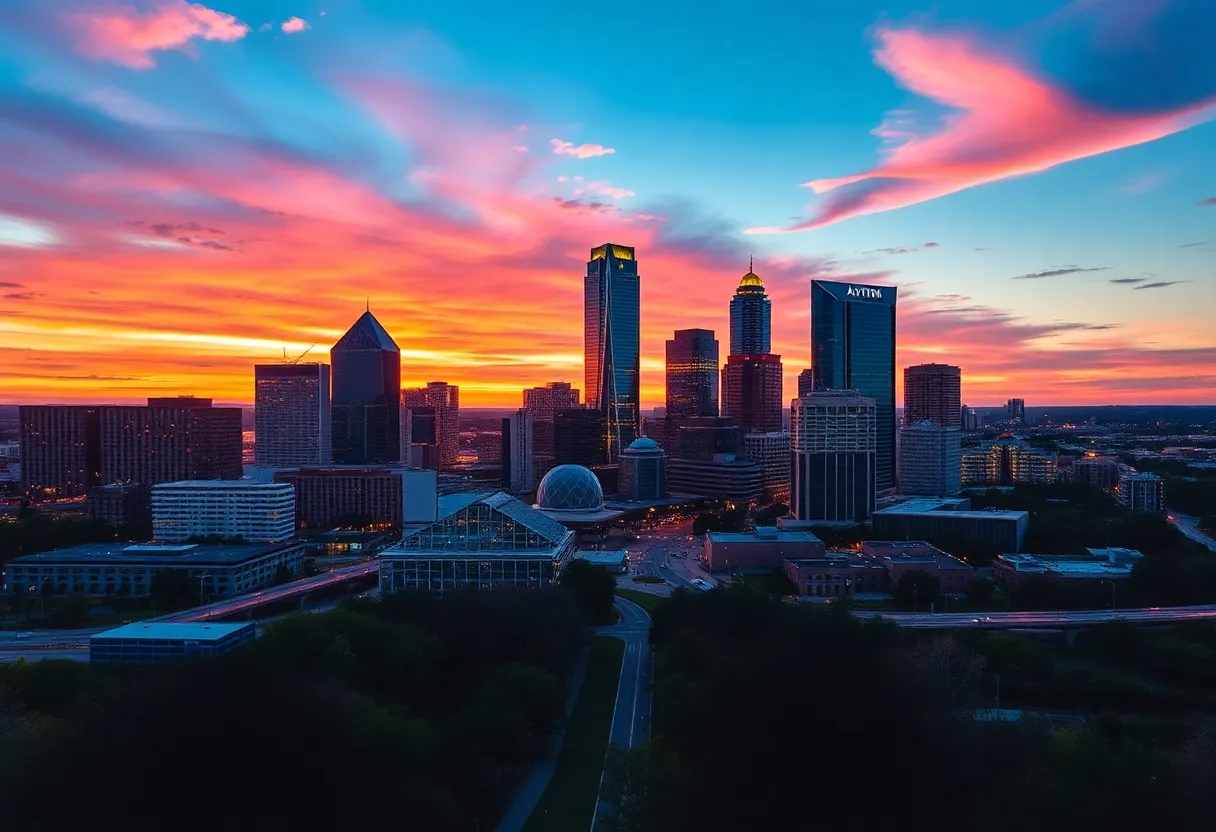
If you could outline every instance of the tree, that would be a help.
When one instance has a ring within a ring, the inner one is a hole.
[[[88,597],[82,592],[76,591],[68,595],[61,607],[61,613],[63,625],[70,628],[87,626],[91,606]]]
[[[924,608],[938,598],[940,594],[940,582],[938,578],[922,569],[903,573],[896,583],[893,594],[902,605]]]
[[[273,581],[273,586],[279,586],[295,580],[293,573],[284,565],[280,565],[276,570]]]
[[[568,589],[575,595],[591,622],[596,625],[611,624],[615,619],[614,604],[616,580],[605,568],[580,559],[574,559],[563,567],[559,576],[559,584]]]
[[[994,595],[995,585],[991,580],[981,577],[975,577],[970,580],[966,587],[966,595],[969,601],[979,604],[985,604],[990,603]]]
[[[150,584],[150,597],[154,606],[160,610],[175,610],[187,608],[196,604],[198,599],[198,584],[192,581],[184,570],[172,569],[164,569],[153,574]]]

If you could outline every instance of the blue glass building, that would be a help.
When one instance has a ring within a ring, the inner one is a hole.
[[[334,463],[341,465],[393,464],[401,461],[401,397],[399,348],[370,311],[366,311],[331,349],[332,407],[332,454]]]
[[[730,355],[753,354],[767,354],[771,352],[771,301],[766,294],[762,279],[750,269],[742,279],[730,303]]]
[[[811,281],[811,349],[815,390],[852,389],[875,401],[875,487],[878,494],[891,491],[895,485],[895,447],[896,431],[895,408],[896,288],[815,280]]]
[[[584,285],[585,317],[585,392],[587,408],[601,413],[605,425],[601,459],[606,463],[616,462],[622,449],[627,448],[640,434],[640,284],[634,248],[608,243],[592,249]]]

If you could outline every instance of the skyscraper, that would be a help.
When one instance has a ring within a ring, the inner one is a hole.
[[[588,409],[600,412],[604,422],[601,462],[616,462],[620,452],[638,438],[640,426],[640,284],[634,248],[607,243],[591,250],[584,287],[585,395]]]
[[[352,465],[395,464],[401,460],[400,352],[398,346],[370,311],[366,311],[331,349],[332,385],[332,455],[335,463]]]
[[[825,390],[794,400],[791,422],[791,462],[792,508],[797,519],[830,522],[862,522],[868,520],[876,505],[875,478],[876,452],[876,406],[872,398],[864,397],[856,390]]]
[[[1007,401],[1006,408],[1006,417],[1008,422],[1012,423],[1021,424],[1025,423],[1025,406],[1024,399],[1018,398],[1012,398]]]
[[[533,415],[533,445],[537,478],[543,476],[554,464],[554,414],[559,410],[580,407],[580,391],[566,382],[550,382],[543,387],[530,388],[523,391],[523,406]]]
[[[501,437],[503,484],[506,489],[516,493],[531,492],[536,486],[533,441],[534,416],[527,408],[520,408],[510,416],[502,419]]]
[[[767,354],[743,354],[728,356],[723,375],[724,398],[722,411],[724,416],[737,421],[744,431],[774,432],[782,430],[783,424],[782,390],[783,386],[783,366],[779,355]]]
[[[904,369],[904,425],[912,425],[925,420],[941,426],[957,428],[961,426],[961,369],[956,366],[935,363],[910,366]]]
[[[284,363],[279,364],[255,365],[255,464],[260,466],[281,467],[327,465],[332,462],[332,443],[330,381],[330,366],[323,363]]]
[[[665,443],[669,448],[674,448],[680,426],[690,418],[719,416],[719,345],[712,330],[699,329],[675,330],[673,339],[666,342],[666,380]]]
[[[801,371],[798,378],[798,397],[802,398],[814,392],[814,371],[809,368]]]
[[[895,484],[895,449],[896,429],[895,404],[896,288],[811,280],[811,344],[815,386],[817,391],[850,389],[875,402],[875,486],[879,494],[891,492]]]
[[[19,447],[22,493],[37,497],[73,497],[86,494],[89,489],[102,484],[100,430],[100,406],[51,405],[47,406],[20,406],[19,411]]]
[[[749,263],[749,272],[744,275],[730,303],[730,355],[770,353],[771,349],[771,300],[767,297],[762,279],[752,271],[753,266]]]
[[[572,408],[556,411],[554,421],[554,460],[557,465],[572,464],[587,467],[603,464],[602,441],[605,431],[603,414],[599,411],[586,408]]]
[[[437,462],[438,470],[447,470],[453,468],[457,463],[460,448],[459,405],[459,388],[442,381],[428,382],[427,387],[406,389],[402,395],[403,403],[407,408],[422,407],[435,408],[438,454]]]

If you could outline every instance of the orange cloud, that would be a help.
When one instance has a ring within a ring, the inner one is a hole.
[[[973,36],[881,27],[876,34],[875,62],[906,89],[954,110],[937,131],[920,136],[912,126],[906,110],[896,111],[874,132],[892,145],[878,165],[862,174],[810,181],[804,185],[818,194],[832,194],[812,217],[785,228],[765,227],[748,229],[751,234],[779,233],[819,228],[847,218],[898,209],[1011,177],[1041,172],[1065,163],[1152,141],[1186,129],[1216,115],[1216,96],[1192,105],[1144,115],[1106,112],[1088,105],[1017,64],[1012,57],[995,52]]]
[[[301,18],[293,16],[284,22],[280,28],[285,33],[292,34],[301,32],[310,27],[308,23]]]
[[[184,0],[166,0],[147,13],[142,13],[130,8],[92,14],[78,14],[70,18],[80,36],[77,45],[80,52],[89,58],[116,62],[135,69],[153,68],[155,64],[150,52],[186,48],[194,38],[228,42],[239,40],[248,33],[249,27],[231,15],[216,11],[197,3],[189,3]]]

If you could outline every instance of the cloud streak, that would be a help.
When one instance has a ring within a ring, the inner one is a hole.
[[[1012,280],[1034,280],[1083,273],[1105,271],[1110,269],[1110,267],[1081,267],[1073,265],[1064,266],[1064,267],[1019,275],[1011,277]]]
[[[876,131],[889,145],[878,165],[862,173],[843,177],[811,180],[803,186],[827,196],[812,216],[787,227],[749,228],[751,234],[791,232],[820,228],[845,219],[903,208],[1008,178],[1043,172],[1062,164],[1154,141],[1201,123],[1216,114],[1216,95],[1192,103],[1146,112],[1127,113],[1108,111],[1084,102],[1059,85],[1034,73],[1012,56],[970,33],[934,32],[912,26],[881,25],[875,29],[874,61],[903,88],[950,110],[935,129],[920,132],[901,115],[893,128],[890,121]]]
[[[135,69],[149,69],[156,65],[151,52],[184,49],[195,39],[226,42],[241,40],[249,31],[249,27],[232,15],[217,11],[198,3],[189,3],[184,0],[164,0],[148,11],[142,13],[130,7],[114,7],[109,11],[76,14],[69,18],[78,35],[77,48],[84,55],[95,60],[110,61]]]
[[[555,138],[550,140],[554,154],[572,157],[579,159],[586,159],[615,154],[615,148],[607,147],[600,144],[590,143],[575,145],[571,142]]]

